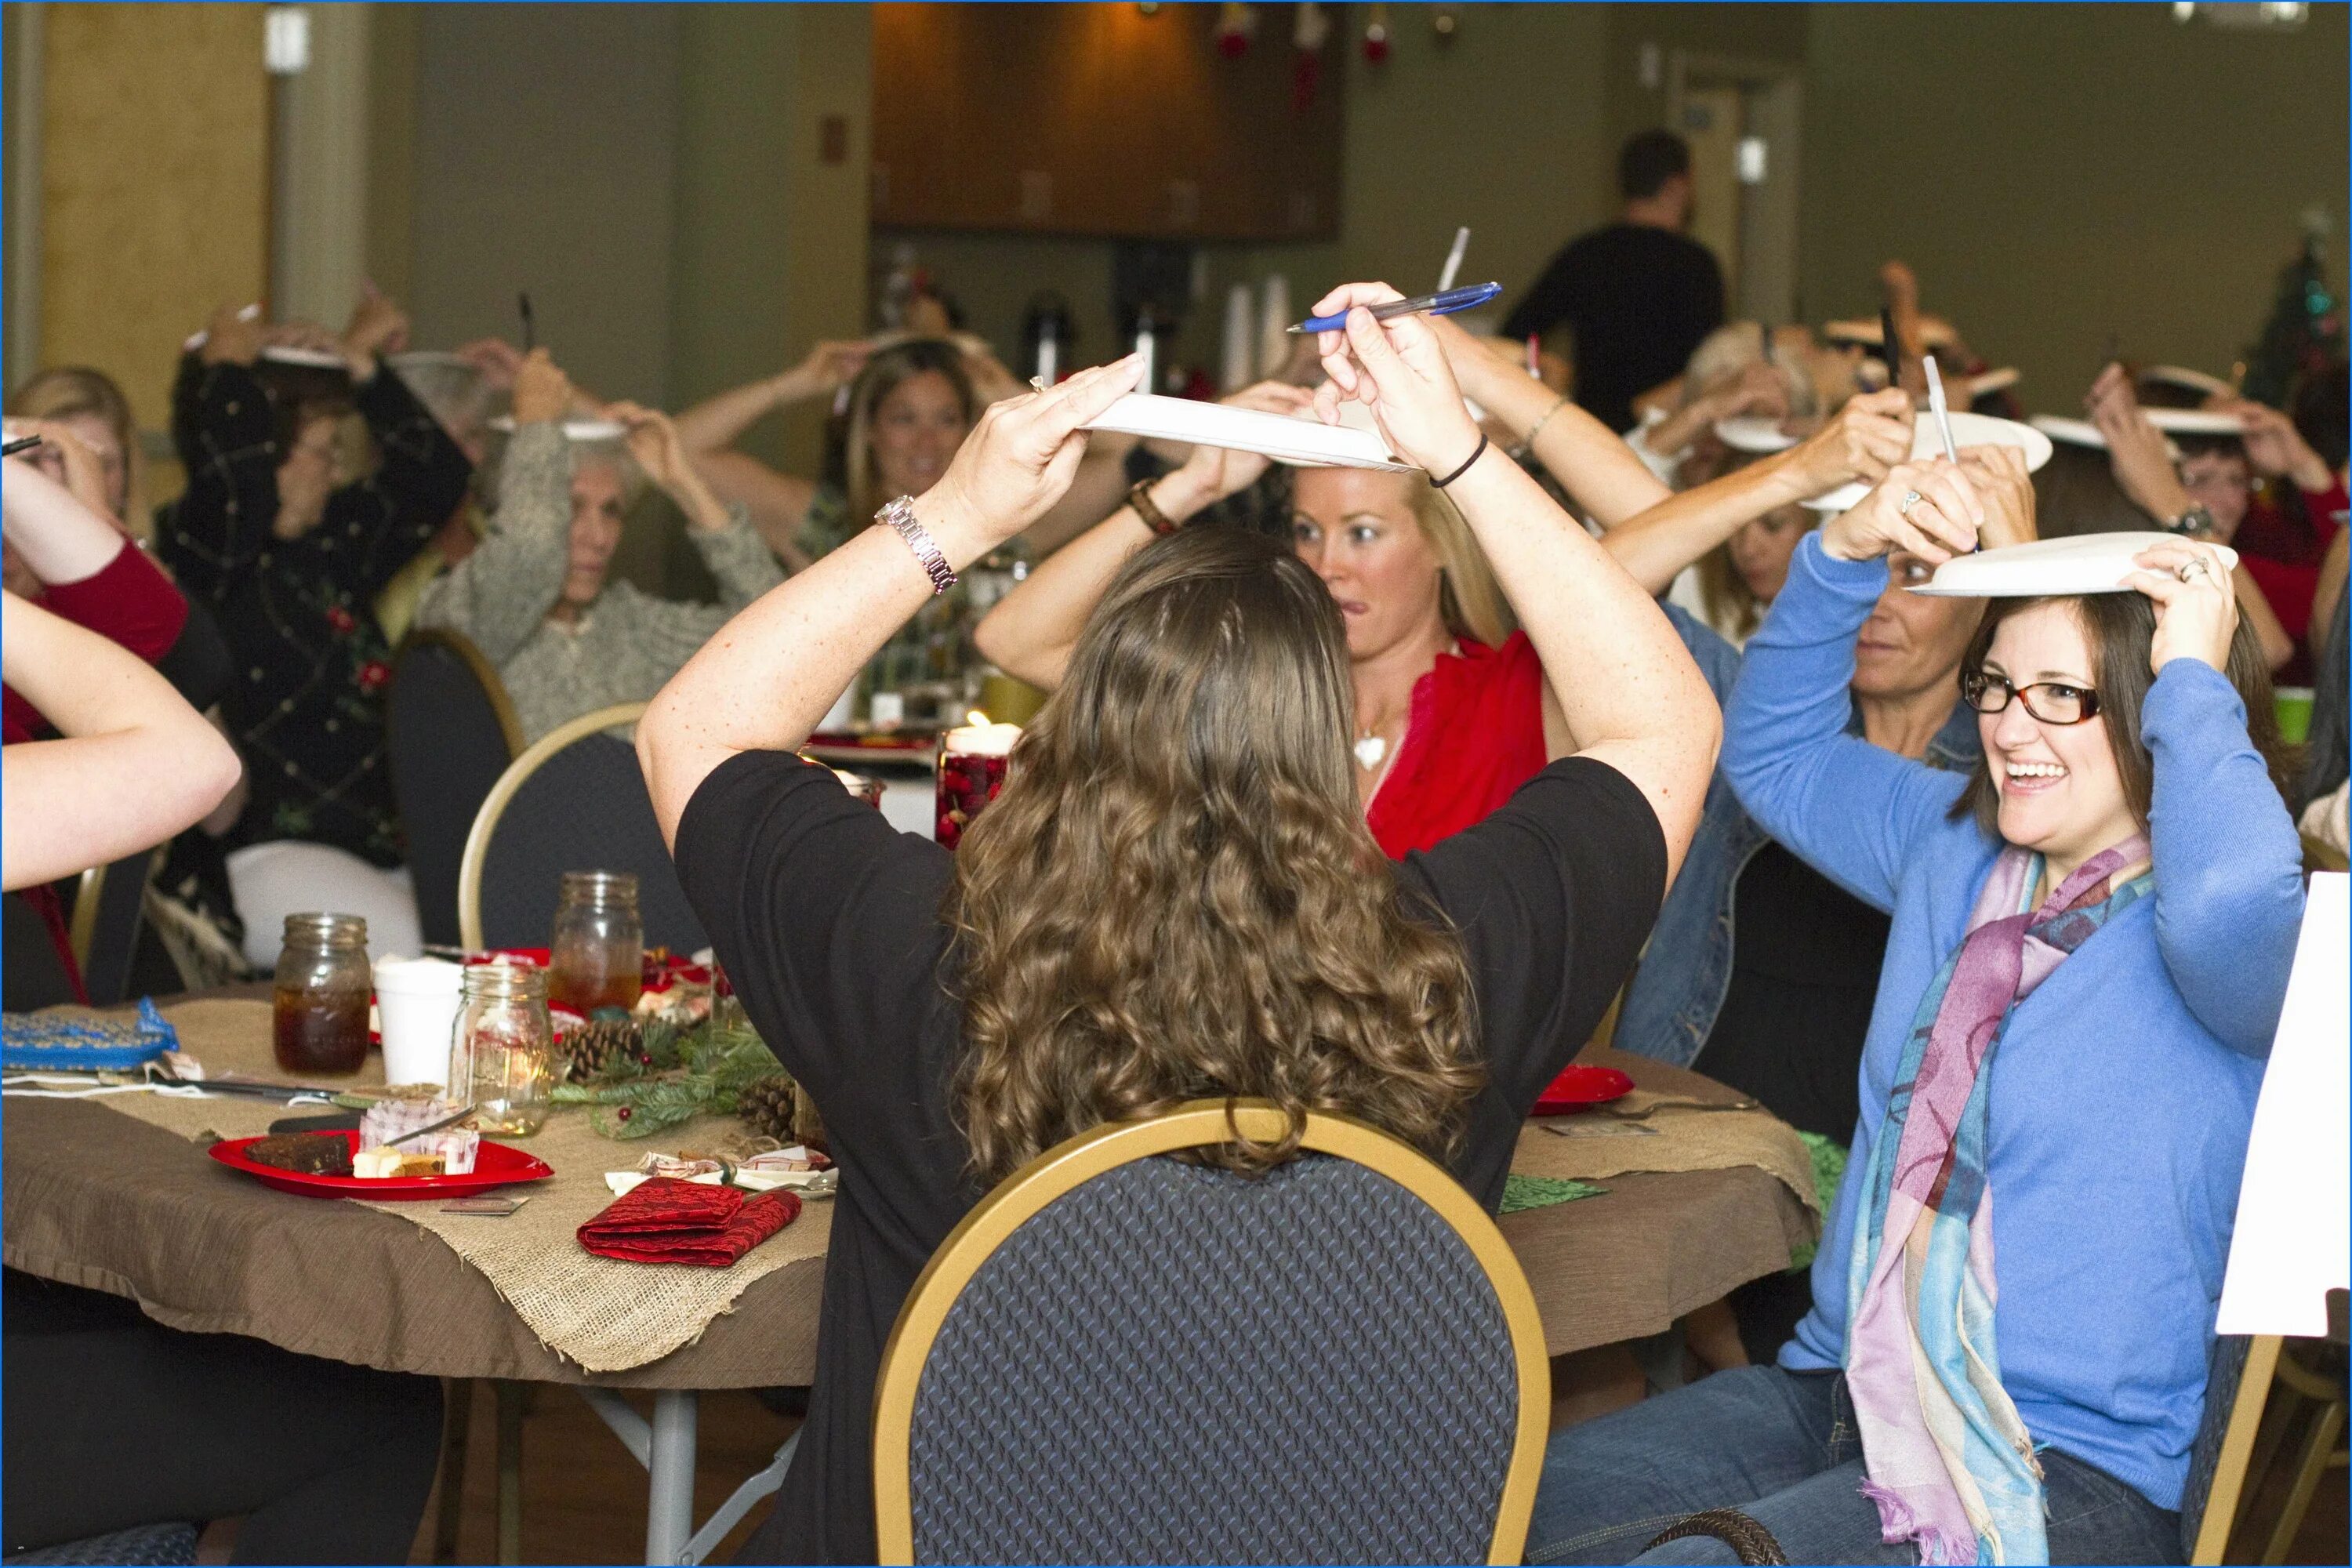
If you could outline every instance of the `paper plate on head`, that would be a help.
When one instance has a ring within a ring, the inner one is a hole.
[[[1821,336],[1832,344],[1850,344],[1874,348],[1883,345],[1882,322],[1873,318],[1830,321],[1823,326]],[[1921,342],[1930,350],[1957,342],[1958,334],[1950,323],[1938,317],[1924,315],[1919,320]]]
[[[2189,368],[2169,365],[2155,365],[2143,368],[2135,378],[2138,384],[2173,386],[2196,393],[2201,395],[2237,396],[2239,392],[2225,379]]]
[[[1759,454],[1769,454],[1787,449],[1798,444],[1800,438],[1782,430],[1780,419],[1763,416],[1743,416],[1716,421],[1713,426],[1714,434],[1727,447],[1738,451]]]
[[[1987,597],[2039,597],[2130,591],[2124,579],[2140,570],[2134,558],[2156,544],[2179,541],[2179,536],[2156,531],[2087,534],[1986,550],[1956,558],[1939,566],[1930,583],[1908,590],[1926,596]],[[2238,554],[2226,546],[2216,546],[2229,566],[2234,569]]]
[[[2029,417],[2030,424],[2055,442],[2101,450],[2106,449],[2107,444],[2105,437],[2096,426],[2086,420],[2066,416],[2034,415]]]
[[[350,364],[341,354],[329,351],[306,349],[293,346],[266,346],[258,351],[258,359],[279,364],[348,373]]]
[[[1952,412],[1948,416],[1955,446],[1961,448],[1982,446],[2005,445],[2022,448],[2029,471],[2037,470],[2048,462],[2053,450],[2050,437],[2033,426],[2015,421],[1963,412]],[[1823,511],[1843,511],[1860,502],[1872,487],[1856,481],[1804,502],[1806,507]],[[1923,412],[1916,416],[1911,458],[1916,460],[1942,455],[1941,437],[1932,415]]]
[[[1159,395],[1128,394],[1084,426],[1193,445],[1203,445],[1259,453],[1297,467],[1354,467],[1402,472],[1419,470],[1398,458],[1376,432],[1344,425],[1329,426],[1317,420]]]
[[[2168,435],[2243,437],[2246,428],[2244,420],[2236,414],[2222,411],[2148,407],[2142,412],[2158,429]]]
[[[2020,373],[2014,366],[1986,370],[1972,376],[1954,377],[1954,390],[1960,392],[1964,397],[1971,399],[2007,389],[2016,384],[2020,379]]]
[[[562,424],[562,433],[568,440],[577,443],[620,441],[625,437],[628,427],[616,421],[598,419],[566,419]],[[488,422],[489,428],[510,435],[516,428],[516,421],[509,416],[498,416]]]

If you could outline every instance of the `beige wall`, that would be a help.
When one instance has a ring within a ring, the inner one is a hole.
[[[42,364],[92,363],[119,380],[145,427],[167,425],[169,391],[179,343],[221,303],[260,300],[268,285],[269,82],[263,68],[261,5],[52,4],[43,9],[38,357]]]
[[[2260,334],[2277,270],[2299,243],[2298,213],[2316,203],[2331,212],[2330,271],[2342,286],[2347,139],[2346,7],[2315,5],[2308,26],[2294,34],[2242,33],[2177,23],[2158,5],[1825,5],[1811,6],[1803,233],[1804,309],[1815,319],[1875,309],[1874,269],[1885,256],[1902,256],[1920,273],[1926,308],[1953,317],[1980,353],[2023,370],[2020,395],[2030,409],[2074,412],[2108,333],[2132,356],[2222,372]]]

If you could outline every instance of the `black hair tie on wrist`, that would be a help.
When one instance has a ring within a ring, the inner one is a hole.
[[[1490,439],[1482,432],[1478,443],[1467,459],[1444,478],[1433,481],[1433,487],[1442,490],[1463,476],[1479,458],[1488,447]]]

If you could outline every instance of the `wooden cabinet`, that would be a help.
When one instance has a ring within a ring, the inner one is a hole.
[[[1300,104],[1287,5],[1261,5],[1259,32],[1239,60],[1221,57],[1212,37],[1218,7],[1203,4],[1164,5],[1148,16],[1138,4],[1017,5],[901,3],[873,5],[873,221],[879,226],[1014,231],[1136,238],[1272,241],[1328,239],[1337,235],[1347,29],[1335,25],[1325,43],[1312,95]]]

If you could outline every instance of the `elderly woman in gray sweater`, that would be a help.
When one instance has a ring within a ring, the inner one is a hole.
[[[569,382],[541,350],[529,356],[518,373],[514,395],[516,427],[500,476],[499,508],[483,544],[425,591],[415,624],[459,632],[497,666],[529,743],[581,714],[614,704],[649,700],[728,619],[782,580],[782,573],[740,506],[722,506],[691,466],[667,416],[625,403],[605,411],[625,427],[628,454],[687,515],[688,534],[719,586],[718,604],[664,601],[606,578],[622,528],[626,480],[618,461],[569,447],[560,422],[570,395]]]

